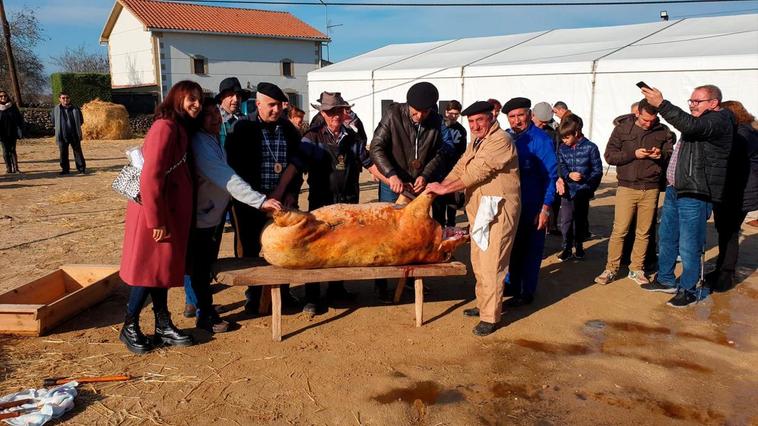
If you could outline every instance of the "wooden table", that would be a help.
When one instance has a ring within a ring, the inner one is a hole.
[[[272,339],[281,342],[281,285],[299,286],[309,283],[316,283],[334,281],[386,279],[399,278],[394,297],[395,304],[399,301],[408,278],[414,278],[416,327],[423,325],[423,277],[461,276],[466,275],[467,269],[463,263],[456,261],[433,264],[369,267],[349,267],[314,269],[288,269],[270,265],[259,259],[244,259],[228,258],[219,260],[214,268],[218,281],[228,285],[243,286],[264,286],[270,288],[270,293],[264,291],[262,297],[270,294],[270,298],[272,313]],[[263,314],[268,309],[268,302],[263,300],[259,307]]]

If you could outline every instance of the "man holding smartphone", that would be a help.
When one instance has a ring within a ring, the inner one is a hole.
[[[607,144],[604,156],[607,163],[615,166],[618,182],[613,229],[610,237],[606,268],[594,281],[600,284],[607,284],[615,280],[619,270],[625,238],[629,232],[631,223],[636,215],[635,239],[629,269],[628,278],[640,285],[649,284],[643,267],[659,196],[662,172],[671,154],[675,137],[668,127],[660,123],[657,115],[658,109],[649,104],[645,98],[638,103],[637,113],[623,116],[615,120],[616,125]]]
[[[667,304],[673,307],[686,307],[707,297],[708,289],[698,285],[702,278],[702,262],[706,233],[706,223],[712,208],[712,203],[720,203],[724,197],[727,164],[733,142],[735,127],[735,119],[731,111],[721,108],[722,94],[720,89],[712,84],[696,87],[688,100],[689,114],[666,100],[660,91],[654,88],[643,87],[642,92],[649,104],[658,108],[662,117],[682,134],[681,141],[676,145],[666,173],[667,185],[659,232],[659,270],[654,283],[642,285],[643,290],[676,294]],[[677,254],[681,256],[683,268],[678,284],[674,272]]]

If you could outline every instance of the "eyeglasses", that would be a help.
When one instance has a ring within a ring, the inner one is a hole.
[[[712,98],[708,99],[698,100],[694,99],[690,99],[687,101],[689,106],[696,106],[703,102],[706,102],[714,99]]]

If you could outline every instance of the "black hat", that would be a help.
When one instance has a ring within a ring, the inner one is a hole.
[[[436,87],[432,84],[428,82],[419,82],[410,87],[407,93],[407,103],[415,109],[420,110],[428,110],[435,106],[439,98],[439,93]]]
[[[275,84],[264,82],[260,82],[256,88],[257,92],[272,98],[278,101],[283,102],[288,102],[288,99],[284,92],[277,86]]]
[[[242,89],[241,85],[239,81],[236,77],[228,77],[221,81],[219,85],[219,89],[218,93],[215,98],[217,103],[221,101],[221,97],[223,93],[229,91],[233,91],[241,96],[243,100],[249,98],[251,94],[247,89]]]
[[[461,112],[461,115],[465,116],[469,116],[487,112],[492,113],[493,109],[492,105],[486,101],[477,101],[470,105]]]
[[[531,107],[531,101],[527,98],[521,97],[517,97],[511,99],[505,103],[502,108],[502,113],[507,114],[511,111],[515,109],[523,108],[527,108],[527,109]]]

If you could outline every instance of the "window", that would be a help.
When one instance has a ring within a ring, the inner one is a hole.
[[[281,63],[282,65],[282,76],[287,77],[294,77],[294,64],[292,60],[288,59],[283,59]]]
[[[298,92],[290,91],[286,91],[285,93],[287,96],[289,100],[289,104],[296,107],[301,108],[301,101],[300,96],[296,93]]]
[[[191,65],[192,69],[191,70],[193,74],[200,75],[205,75],[208,73],[208,69],[207,58],[202,56],[196,55],[191,57]]]

